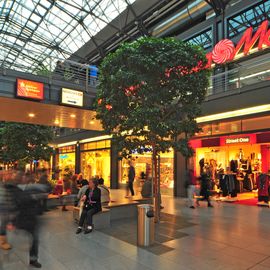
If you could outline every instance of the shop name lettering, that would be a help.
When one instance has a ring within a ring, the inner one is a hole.
[[[215,46],[212,52],[208,53],[206,56],[208,60],[207,68],[208,67],[210,68],[213,64],[223,64],[233,60],[242,56],[248,55],[248,54],[253,52],[253,50],[258,51],[268,47],[270,47],[270,29],[268,29],[268,22],[267,20],[262,23],[253,35],[253,28],[251,27],[246,30],[237,45],[235,46],[233,42],[228,39],[224,39],[218,42]],[[256,48],[255,46],[256,43]]]
[[[242,137],[238,138],[227,138],[225,141],[226,144],[230,144],[241,143],[248,143],[250,142],[250,138],[248,137]]]

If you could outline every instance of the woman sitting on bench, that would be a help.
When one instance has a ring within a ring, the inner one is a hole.
[[[82,201],[84,202],[82,214],[81,214],[79,222],[79,226],[76,232],[76,234],[78,234],[82,232],[83,226],[86,219],[86,224],[87,226],[84,233],[86,234],[91,233],[93,229],[93,225],[92,221],[93,219],[93,215],[97,213],[102,210],[101,203],[101,192],[99,188],[98,187],[98,182],[95,180],[90,180],[89,182],[89,186],[85,193],[86,194],[82,197]]]

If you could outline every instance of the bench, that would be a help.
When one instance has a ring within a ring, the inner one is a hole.
[[[132,201],[135,201],[139,203],[140,204],[153,204],[153,198],[149,197],[150,198],[144,198],[140,196],[134,196],[133,198],[132,196]]]
[[[110,226],[110,221],[111,219],[110,214],[110,210],[105,208],[103,208],[101,212],[99,212],[93,216],[93,220],[94,228],[97,229],[102,229],[109,228]],[[79,221],[79,214],[80,208],[78,207],[74,207],[73,210],[73,218],[77,224]]]
[[[110,202],[106,207],[105,205],[104,209],[109,209],[110,211],[111,221],[127,218],[133,218],[137,217],[137,205],[141,204],[137,201],[122,201],[120,202]]]

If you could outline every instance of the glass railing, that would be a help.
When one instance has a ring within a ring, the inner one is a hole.
[[[218,94],[224,92],[236,90],[246,86],[253,85],[260,83],[264,81],[270,81],[270,61],[267,56],[266,59],[261,60],[256,62],[256,60],[247,66],[243,66],[215,75],[211,76],[208,90],[207,94],[208,96]]]
[[[18,64],[11,69],[19,71],[29,74],[29,73],[40,77],[44,77],[49,78],[50,81],[55,80],[63,81],[78,85],[85,87],[86,91],[90,89],[96,88],[98,84],[98,70],[96,66],[84,64],[68,60],[58,59],[59,58],[48,57],[45,62],[35,66],[30,69],[25,63],[21,62],[23,63]],[[9,66],[5,61],[0,59],[0,69],[7,71]]]

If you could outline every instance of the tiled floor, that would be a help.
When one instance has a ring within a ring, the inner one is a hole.
[[[161,213],[161,222],[155,226],[155,243],[150,247],[144,249],[155,254],[160,255],[170,251],[174,250],[174,248],[167,246],[166,243],[172,240],[177,239],[188,236],[188,234],[179,231],[181,229],[196,225],[185,219],[172,215],[173,214]],[[113,222],[111,228],[100,230],[104,233],[131,244],[135,246],[137,245],[137,224],[136,220],[132,220],[128,219],[129,220],[121,220]]]
[[[164,212],[173,215],[177,215],[175,228],[172,235],[179,233],[183,236],[176,239],[170,238],[170,221],[160,232],[170,239],[161,243],[166,248],[166,252],[161,252],[139,248],[125,239],[118,239],[118,235],[112,236],[102,232],[96,231],[88,235],[74,235],[76,227],[72,220],[71,212],[52,211],[42,217],[43,223],[41,228],[40,243],[40,261],[43,265],[43,270],[75,270],[79,269],[102,270],[169,270],[174,269],[199,270],[239,270],[243,269],[262,270],[270,269],[270,209],[228,204],[229,203],[214,203],[214,208],[210,209],[203,203],[199,209],[192,210],[186,207],[184,200],[164,196],[163,203],[165,207]],[[17,269],[22,270],[28,269],[27,262],[28,262],[27,249],[29,244],[28,237],[22,232],[9,234],[14,249],[8,252],[0,251],[0,269],[7,270]],[[129,229],[129,222],[122,222],[114,223],[112,229],[117,228],[121,231]],[[186,227],[181,224],[188,224]]]

